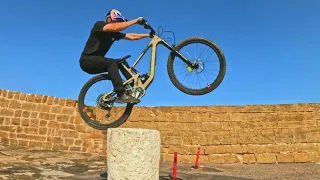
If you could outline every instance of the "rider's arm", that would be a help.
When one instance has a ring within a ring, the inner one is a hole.
[[[112,36],[113,36],[116,41],[117,39],[117,41],[126,37],[126,33],[120,32],[112,32]]]
[[[148,34],[140,34],[132,33],[128,33],[124,38],[124,39],[129,40],[138,40],[143,38],[150,37],[150,35]]]
[[[111,32],[118,32],[123,30],[137,23],[138,21],[139,20],[135,19],[133,20],[132,20],[124,22],[111,23],[104,25],[103,30],[103,31],[108,32],[108,31]]]

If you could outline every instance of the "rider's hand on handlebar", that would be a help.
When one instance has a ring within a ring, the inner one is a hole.
[[[154,37],[155,33],[156,32],[152,31],[149,33],[149,37],[152,38]]]
[[[137,24],[141,25],[145,25],[147,21],[145,21],[147,20],[142,17],[138,17],[140,18],[137,18]]]
[[[142,17],[138,17],[140,18],[137,18],[137,24],[144,26],[146,29],[150,29],[151,28],[151,32],[149,33],[149,37],[152,38],[153,38],[153,37],[155,34],[154,30],[150,27],[147,23],[147,20]]]

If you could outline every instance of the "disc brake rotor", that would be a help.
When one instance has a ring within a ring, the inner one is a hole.
[[[97,100],[97,104],[99,108],[107,110],[105,109],[111,109],[113,106],[114,100],[115,98],[111,95],[106,94],[102,94],[98,96]]]
[[[193,67],[189,66],[187,66],[187,68],[189,72],[193,72],[193,71],[198,74],[202,72],[204,69],[204,62],[199,59],[196,59],[193,64]]]

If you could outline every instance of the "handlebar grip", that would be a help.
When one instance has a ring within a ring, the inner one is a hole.
[[[145,23],[144,28],[147,29],[151,29],[151,26],[147,23]]]

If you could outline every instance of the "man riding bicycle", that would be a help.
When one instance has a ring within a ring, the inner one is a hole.
[[[114,41],[122,39],[131,40],[136,40],[148,37],[152,37],[151,34],[122,33],[121,31],[135,24],[144,25],[147,21],[142,17],[132,20],[128,21],[124,16],[122,16],[121,12],[115,9],[111,9],[105,16],[106,21],[96,21],[92,28],[89,36],[79,61],[81,69],[89,74],[96,74],[104,72],[108,72],[111,78],[112,83],[115,91],[117,95],[116,102],[119,103],[139,103],[140,100],[126,93],[119,71],[119,68],[127,79],[131,77],[131,75],[125,71],[125,69],[119,66],[118,62],[114,59],[104,57],[109,50]],[[123,62],[128,66],[129,66],[127,62]]]

